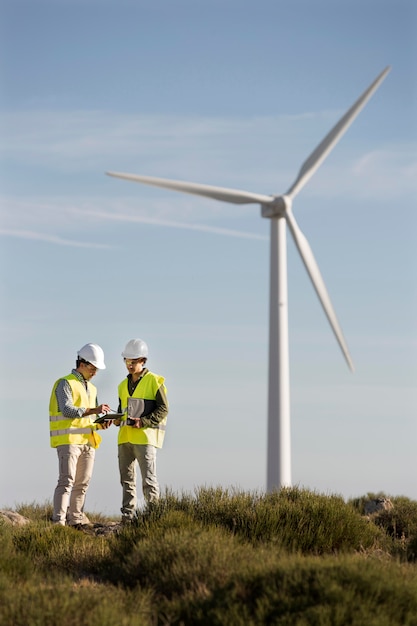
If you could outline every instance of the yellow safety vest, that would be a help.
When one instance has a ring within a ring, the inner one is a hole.
[[[127,412],[121,423],[118,438],[118,445],[125,443],[141,444],[142,445],[150,444],[158,448],[162,448],[164,439],[167,420],[167,416],[155,427],[146,427],[138,429],[128,425],[123,425],[127,418]],[[122,381],[118,388],[118,393],[121,404],[122,412],[127,411],[128,397],[150,400],[154,400],[158,390],[162,385],[166,393],[164,382],[164,378],[148,371],[139,382],[132,396],[129,395],[127,377]]]
[[[54,448],[61,445],[72,444],[77,444],[79,445],[88,444],[95,448],[99,446],[102,438],[95,431],[99,425],[93,423],[90,415],[72,419],[65,417],[59,409],[55,391],[60,380],[67,380],[70,385],[73,399],[74,407],[92,408],[96,407],[97,390],[95,386],[87,381],[87,390],[81,381],[72,373],[57,380],[54,385],[51,394],[49,407],[50,425],[50,445]]]

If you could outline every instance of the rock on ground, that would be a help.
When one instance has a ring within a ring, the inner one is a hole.
[[[376,498],[365,502],[364,507],[365,515],[370,515],[379,512],[383,510],[389,510],[393,509],[393,504],[389,498]]]
[[[16,526],[23,526],[31,522],[29,519],[13,511],[7,510],[0,510],[0,520],[2,520],[9,524]]]

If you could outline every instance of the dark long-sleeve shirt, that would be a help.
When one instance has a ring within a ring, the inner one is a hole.
[[[144,427],[155,427],[167,416],[169,407],[164,385],[161,385],[158,390],[155,397],[156,407],[152,412],[145,416],[141,417],[141,421]],[[142,372],[141,376],[137,381],[133,381],[130,373],[127,377],[128,381],[128,389],[129,395],[133,395],[136,388],[142,378],[149,371],[146,367]],[[119,401],[118,411],[121,412],[122,408],[120,398]]]

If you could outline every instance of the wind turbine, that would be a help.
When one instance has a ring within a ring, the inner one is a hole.
[[[278,488],[291,486],[290,396],[288,321],[286,230],[287,225],[330,324],[349,367],[353,373],[354,367],[345,340],[319,269],[308,241],[298,226],[292,211],[293,200],[318,168],[383,81],[391,68],[389,66],[384,69],[324,138],[302,165],[297,177],[287,192],[282,195],[266,195],[239,190],[181,181],[117,172],[105,172],[110,176],[141,183],[237,204],[257,203],[261,205],[261,216],[270,219],[270,286],[269,343],[268,421],[267,470],[267,491],[270,492]]]

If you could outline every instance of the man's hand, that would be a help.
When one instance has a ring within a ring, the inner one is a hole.
[[[93,410],[90,411],[93,413],[99,414],[104,413],[109,413],[111,410],[110,406],[106,404],[101,404]]]
[[[110,406],[106,404],[101,404],[98,406],[93,408],[89,408],[85,410],[84,415],[83,413],[84,416],[96,414],[98,415],[102,413],[109,413],[111,410]]]

